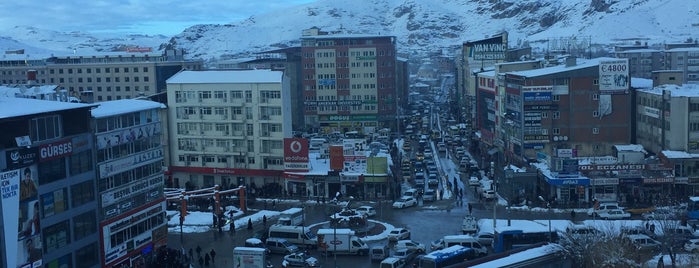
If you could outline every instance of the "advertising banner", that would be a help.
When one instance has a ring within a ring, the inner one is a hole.
[[[338,171],[343,169],[344,163],[343,146],[335,145],[331,145],[330,147],[329,145],[330,163],[330,169],[333,170]]]
[[[32,148],[24,148],[12,150],[6,150],[6,161],[8,169],[14,169],[23,167],[31,165],[37,162],[38,158],[38,147]]]
[[[619,93],[627,91],[629,88],[629,83],[630,79],[629,74],[628,59],[615,59],[617,60],[600,61],[599,66],[599,88],[602,93]]]
[[[507,47],[507,34],[505,33],[494,37],[471,42],[465,43],[465,48],[467,51],[467,55],[475,60],[502,60],[506,59]]]
[[[19,168],[11,171],[0,173],[0,190],[2,194],[3,224],[3,231],[5,235],[5,247],[7,259],[7,267],[17,267],[18,263],[18,259],[14,256],[18,256],[19,248],[24,249],[24,247],[18,247],[17,242],[18,240],[16,235],[19,228],[17,219],[19,218],[19,194],[20,172]]]
[[[309,147],[307,139],[299,138],[284,138],[284,167],[285,171],[296,171],[307,172],[309,169]]]

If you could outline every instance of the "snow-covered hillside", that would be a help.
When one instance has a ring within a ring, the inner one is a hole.
[[[14,32],[0,34],[32,47],[61,51],[84,50],[107,51],[121,45],[137,45],[163,49],[162,43],[167,43],[167,47],[184,48],[190,57],[211,60],[244,57],[264,50],[298,45],[301,31],[314,26],[326,31],[341,30],[345,33],[388,35],[396,36],[399,51],[412,53],[433,52],[441,48],[456,47],[466,41],[479,39],[504,31],[509,31],[510,46],[527,40],[530,44],[542,44],[551,39],[576,36],[591,39],[592,43],[606,44],[610,43],[639,41],[654,44],[685,41],[690,38],[699,38],[699,5],[698,1],[676,0],[368,0],[349,5],[347,1],[337,0],[320,0],[310,4],[301,5],[282,11],[264,14],[224,25],[193,25],[172,38],[161,36],[143,36],[105,37],[76,32],[62,33],[41,30],[29,27],[17,27]],[[4,46],[5,42],[0,42],[0,49],[18,49]]]

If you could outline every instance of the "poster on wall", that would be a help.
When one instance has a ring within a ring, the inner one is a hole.
[[[21,173],[19,169],[16,169],[11,171],[0,173],[0,189],[2,196],[3,222],[3,231],[5,235],[5,245],[7,265],[4,267],[17,267],[18,263],[15,257],[18,253],[18,249],[24,247],[18,247],[17,243],[18,239],[14,236],[20,228],[16,219],[19,218],[19,204],[20,192],[19,188]]]
[[[42,267],[42,249],[40,217],[40,205],[38,197],[38,178],[37,165],[33,165],[20,169],[19,196],[19,204],[16,229],[17,237],[16,243],[17,253],[17,267]]]

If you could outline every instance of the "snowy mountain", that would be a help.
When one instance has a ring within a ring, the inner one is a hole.
[[[223,25],[193,25],[172,38],[161,36],[130,36],[115,38],[97,36],[78,32],[66,33],[43,31],[29,27],[17,27],[15,32],[0,34],[11,37],[18,42],[39,48],[67,51],[92,49],[98,51],[107,51],[121,45],[137,45],[156,49],[168,47],[185,49],[190,57],[208,60],[245,57],[257,52],[298,45],[302,30],[315,26],[324,31],[340,31],[351,34],[396,35],[399,51],[413,53],[434,52],[441,48],[458,47],[465,41],[476,40],[504,31],[509,31],[510,47],[526,41],[533,46],[546,44],[553,39],[576,36],[589,39],[595,44],[627,43],[637,41],[653,44],[684,41],[690,38],[699,38],[699,6],[696,1],[678,0],[366,0],[348,5],[348,1],[334,0],[320,0],[310,4],[301,5],[285,10],[251,17],[245,20]],[[0,49],[6,48],[4,42],[0,40]]]

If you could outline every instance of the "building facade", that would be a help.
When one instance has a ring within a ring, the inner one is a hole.
[[[174,187],[185,188],[189,190],[220,185],[225,188],[241,185],[246,185],[250,189],[259,189],[269,185],[278,192],[283,181],[284,164],[283,139],[291,136],[291,112],[289,83],[281,71],[261,70],[229,71],[183,71],[168,79],[168,104],[170,155],[169,171]]]
[[[354,35],[346,34],[329,34],[316,28],[304,30],[301,40],[302,46],[302,84],[303,90],[305,123],[308,128],[326,133],[356,131],[364,133],[373,133],[379,129],[386,128],[396,129],[399,92],[398,85],[397,69],[401,67],[397,62],[395,36]]]
[[[680,70],[684,72],[684,82],[694,84],[699,83],[699,47],[687,47],[685,48],[674,48],[665,50],[665,63],[666,69],[673,70]]]
[[[92,137],[90,109],[94,106],[85,104],[18,98],[2,98],[0,108],[1,144],[0,165],[2,169],[0,176],[2,191],[2,211],[0,215],[4,228],[0,237],[2,253],[2,267],[100,267],[98,220],[99,212],[94,178],[98,175],[94,166],[94,141]]]
[[[159,110],[166,108],[161,103],[144,100],[125,99],[113,101],[101,102],[99,106],[91,111],[95,122],[97,180],[99,227],[101,255],[101,267],[146,267],[156,248],[166,245],[167,231],[166,203],[164,193],[163,158],[164,154],[162,125]]]
[[[634,49],[619,51],[614,53],[617,58],[626,58],[629,62],[629,72],[631,77],[642,78],[652,78],[651,72],[664,69],[663,60],[664,54],[662,50],[650,49],[644,48],[646,49]]]
[[[27,57],[27,55],[8,55],[0,60],[0,84],[26,84],[30,79],[42,84],[53,84],[67,90],[70,95],[80,99],[84,102],[94,102],[135,98],[141,96],[150,96],[164,91],[166,87],[165,80],[181,70],[200,70],[203,64],[202,60],[185,60],[181,51],[169,50],[162,53],[132,53],[120,52],[98,53],[79,55],[74,54],[64,55],[54,55],[42,57]]]

